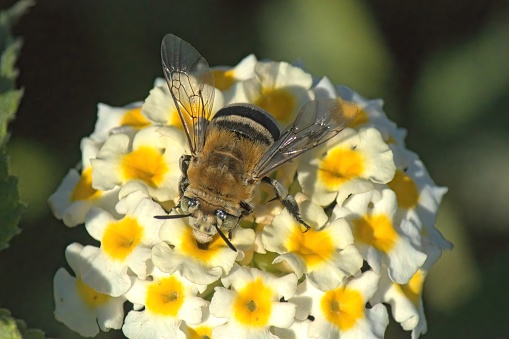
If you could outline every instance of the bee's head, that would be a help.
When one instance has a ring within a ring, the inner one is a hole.
[[[183,213],[189,214],[190,225],[193,229],[193,233],[196,239],[200,243],[209,243],[217,232],[223,238],[230,248],[236,250],[221,230],[222,229],[230,233],[234,227],[238,225],[240,221],[240,217],[235,216],[226,212],[222,209],[218,209],[211,205],[197,198],[191,198],[183,195],[180,201],[180,207]]]

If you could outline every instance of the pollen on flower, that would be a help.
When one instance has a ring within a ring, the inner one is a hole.
[[[341,330],[345,331],[353,327],[359,319],[364,316],[364,306],[365,302],[361,294],[357,291],[353,289],[342,287],[340,287],[333,290],[327,291],[323,296],[320,303],[322,311],[328,321],[336,326]]]
[[[357,114],[354,119],[348,126],[351,128],[356,128],[363,125],[369,121],[369,118],[365,110],[361,109],[360,108],[357,112]]]
[[[398,287],[397,289],[406,296],[406,298],[410,300],[415,306],[419,306],[418,305],[422,291],[424,280],[424,275],[422,270],[418,270],[412,277],[406,285],[393,284]]]
[[[378,215],[364,215],[363,217],[353,220],[354,228],[354,235],[355,239],[364,243],[368,244],[385,253],[389,252],[393,247],[398,237],[391,221],[385,214],[380,214]]]
[[[272,310],[272,304],[274,295],[272,290],[269,286],[265,285],[261,278],[259,278],[254,281],[247,284],[242,290],[238,291],[238,296],[234,303],[234,316],[238,322],[248,326],[259,327],[263,327],[267,326]]]
[[[80,278],[76,278],[76,289],[78,294],[82,300],[84,304],[91,308],[95,308],[103,305],[109,301],[111,297],[108,295],[99,293],[84,283]]]
[[[322,161],[318,173],[319,178],[323,183],[327,187],[331,190],[337,190],[343,183],[361,175],[364,170],[364,163],[362,155],[355,151],[348,148],[337,147],[327,153],[326,157]]]
[[[221,251],[225,249],[226,245],[224,241],[218,236],[213,237],[212,241],[208,244],[206,249],[200,248],[192,232],[193,232],[191,227],[187,227],[181,239],[181,250],[188,255],[197,259],[204,263],[214,260],[215,256],[221,253]]]
[[[106,229],[102,241],[102,247],[107,254],[114,259],[124,260],[140,242],[144,233],[143,229],[138,223],[136,219],[128,217],[125,217],[124,219],[110,223]]]
[[[333,241],[330,238],[329,234],[325,232],[316,231],[312,228],[305,233],[303,233],[298,225],[296,225],[295,230],[287,242],[287,247],[289,252],[293,252],[299,255],[305,262],[309,268],[327,261],[333,253],[334,249]]]
[[[268,88],[270,89],[263,89],[262,94],[255,102],[256,105],[266,110],[270,113],[279,121],[286,123],[290,123],[292,118],[292,113],[296,105],[295,100],[291,93],[290,93],[284,89],[280,89],[276,88],[274,89]]]
[[[137,108],[135,108],[128,111],[124,114],[122,119],[120,123],[120,126],[131,126],[138,129],[141,129],[150,125],[150,121],[144,116],[142,115],[141,111],[141,107]]]
[[[235,82],[234,72],[231,70],[213,70],[214,82],[215,88],[216,86],[219,90],[224,91],[228,90]]]
[[[133,179],[138,179],[143,181],[152,188],[156,188],[163,180],[164,175],[168,172],[168,167],[164,161],[163,156],[159,151],[153,148],[145,146],[142,146],[124,157],[122,164],[123,177],[128,180]]]
[[[406,209],[410,209],[414,208],[417,204],[419,199],[419,193],[416,185],[413,179],[404,173],[402,170],[398,169],[392,181],[388,183],[389,188],[391,188],[396,194],[398,205],[401,208]]]
[[[156,314],[173,317],[177,316],[180,309],[184,302],[185,296],[185,289],[181,282],[173,276],[171,276],[155,282],[148,287],[146,298],[146,307],[151,313]]]
[[[88,200],[95,199],[102,195],[102,191],[95,190],[92,186],[92,167],[84,169],[79,180],[74,189],[71,195],[71,201]]]

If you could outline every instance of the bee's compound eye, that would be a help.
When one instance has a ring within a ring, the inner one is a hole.
[[[225,211],[221,210],[217,210],[216,212],[216,216],[223,221],[226,219],[227,215],[227,213]]]
[[[186,197],[182,197],[182,198],[180,202],[181,209],[185,212],[186,212],[190,209],[195,208],[198,206],[198,201],[195,199],[190,198]]]
[[[225,227],[223,228],[231,229],[235,227],[238,223],[239,222],[239,218],[233,215],[229,214],[222,210],[217,210],[215,213],[220,222],[219,221],[220,227]]]

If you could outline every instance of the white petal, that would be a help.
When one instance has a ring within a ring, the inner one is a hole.
[[[221,318],[229,318],[234,314],[232,309],[234,301],[237,295],[236,293],[232,291],[225,288],[219,287],[214,288],[214,292],[215,291],[213,296],[209,307],[210,313],[216,317]]]
[[[161,271],[169,273],[178,272],[187,279],[197,284],[203,284],[207,285],[212,283],[220,278],[223,272],[222,267],[206,267],[197,261],[191,260],[191,258],[183,256],[177,253],[166,244],[164,243],[159,243],[152,248],[152,259],[154,263]],[[237,255],[234,251],[235,258],[232,259],[232,265]]]
[[[107,294],[116,297],[122,295],[130,288],[132,283],[131,279],[127,273],[128,266],[123,263],[118,263],[107,258],[99,249],[92,246],[86,246],[83,250],[81,254],[86,261],[81,270],[80,274],[84,282],[98,292],[103,294]]]
[[[272,303],[272,310],[269,322],[270,325],[283,328],[288,328],[294,323],[294,319],[296,311],[296,305],[290,302],[286,302],[282,303]]]
[[[95,312],[89,308],[85,306],[79,297],[76,292],[76,279],[70,276],[62,267],[57,272],[54,278],[55,318],[74,331],[78,332],[81,336],[88,337],[93,337],[99,333],[99,328],[97,324]]]
[[[135,311],[130,311],[127,316],[122,330],[127,338],[146,339],[160,338],[163,339],[171,339],[175,338],[180,339],[185,339],[186,337],[179,327],[182,321],[171,318],[161,318],[152,316],[145,311],[141,312]]]

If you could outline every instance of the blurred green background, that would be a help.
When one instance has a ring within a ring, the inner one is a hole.
[[[10,127],[12,135],[9,145],[12,171],[19,176],[22,197],[30,205],[21,223],[23,232],[12,240],[10,248],[0,253],[0,307],[9,308],[14,316],[26,320],[29,327],[42,328],[50,337],[73,338],[77,336],[53,319],[52,278],[57,269],[65,265],[64,249],[71,242],[92,243],[82,226],[70,230],[50,214],[46,201],[70,168],[80,160],[79,140],[93,131],[98,101],[117,107],[146,98],[155,78],[161,76],[159,45],[164,34],[171,32],[192,43],[212,65],[234,65],[248,54],[255,53],[260,58],[291,61],[301,60],[309,71],[316,76],[326,75],[335,83],[347,85],[368,98],[384,98],[389,117],[408,130],[407,147],[419,154],[438,185],[450,187],[439,214],[438,227],[455,246],[453,251],[445,253],[431,271],[425,286],[425,305],[429,330],[425,338],[509,338],[508,288],[509,243],[509,1],[435,0],[412,2],[400,0],[282,1],[167,1],[41,0],[15,25],[14,34],[23,38],[24,43],[18,63],[20,71],[18,83],[25,91],[17,117]],[[410,338],[395,323],[387,329],[387,338]],[[120,331],[99,335],[103,339],[122,337]],[[5,9],[15,2],[1,0],[0,9]]]

